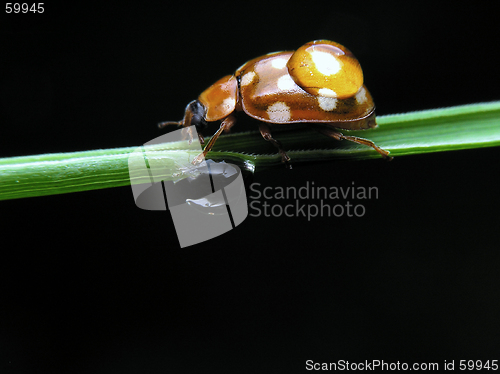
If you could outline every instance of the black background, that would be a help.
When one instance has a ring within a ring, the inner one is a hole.
[[[0,254],[0,373],[44,372],[101,373],[306,373],[306,360],[321,362],[381,360],[388,362],[434,362],[500,359],[498,216],[497,148],[395,158],[390,164],[381,160],[321,163],[257,172],[253,180],[263,186],[301,186],[314,181],[316,186],[377,186],[380,198],[366,202],[366,216],[358,218],[249,217],[233,231],[193,247],[180,250],[170,214],[136,209],[130,187],[0,202],[2,248]],[[292,50],[313,39],[331,39],[346,45],[360,60],[379,115],[499,99],[496,49],[499,39],[496,10],[478,4],[384,4],[291,2],[273,5],[254,2],[165,4],[153,6],[137,3],[93,6],[84,3],[47,5],[43,14],[3,14],[0,23],[1,51],[0,157],[140,145],[162,134],[154,125],[161,120],[180,120],[185,105],[216,80],[234,70],[249,59],[276,50]],[[250,129],[244,122],[234,130]]]

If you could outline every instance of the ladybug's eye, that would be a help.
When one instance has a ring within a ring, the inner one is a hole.
[[[287,64],[288,70],[295,83],[307,92],[316,96],[323,96],[341,99],[345,99],[351,97],[357,93],[363,84],[363,74],[359,63],[349,50],[339,44],[329,41],[321,40],[306,44],[294,52]]]

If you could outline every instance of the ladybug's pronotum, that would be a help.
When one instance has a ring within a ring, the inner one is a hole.
[[[172,124],[186,127],[195,125],[199,133],[207,126],[207,122],[222,121],[220,127],[205,147],[201,156],[206,156],[221,133],[230,129],[236,121],[234,113],[239,110],[260,121],[259,128],[263,138],[278,148],[284,163],[290,160],[279,141],[272,137],[268,123],[277,124],[307,123],[321,133],[338,140],[347,140],[372,147],[385,158],[390,153],[380,148],[368,139],[344,135],[337,129],[354,130],[368,129],[376,127],[374,102],[368,90],[363,84],[363,74],[359,62],[348,49],[337,43],[326,40],[318,40],[307,43],[295,51],[275,52],[251,60],[236,70],[235,74],[223,77],[207,89],[186,107],[184,118],[178,122],[164,122],[159,124],[160,128]],[[200,142],[204,143],[200,134]]]

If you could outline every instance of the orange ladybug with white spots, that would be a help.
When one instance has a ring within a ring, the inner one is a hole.
[[[362,130],[376,127],[374,102],[368,90],[363,84],[363,74],[359,62],[349,50],[340,44],[326,40],[316,40],[306,44],[295,51],[288,51],[271,53],[249,61],[236,70],[234,74],[223,77],[203,92],[198,98],[187,105],[184,118],[177,122],[161,122],[158,127],[174,124],[187,127],[195,124],[199,134],[207,126],[207,122],[222,121],[220,127],[204,148],[202,155],[206,156],[221,133],[230,129],[236,121],[235,112],[243,111],[248,115],[260,121],[259,128],[263,138],[278,148],[284,163],[290,161],[280,142],[272,137],[268,123],[281,124],[308,123],[321,133],[338,140],[347,140],[372,147],[385,158],[390,153],[378,147],[370,140],[358,137],[343,135],[338,129],[353,130]],[[200,142],[204,144],[203,138],[200,134]]]

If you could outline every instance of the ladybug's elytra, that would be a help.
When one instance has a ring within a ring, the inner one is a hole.
[[[290,160],[280,143],[272,137],[268,123],[281,124],[308,123],[321,133],[338,140],[347,140],[372,147],[384,157],[388,157],[389,152],[380,148],[368,139],[344,135],[337,129],[358,130],[376,127],[374,102],[368,90],[363,84],[363,74],[359,62],[348,49],[337,43],[326,40],[318,40],[307,43],[295,51],[274,52],[249,61],[236,70],[235,74],[223,77],[203,92],[198,98],[187,105],[184,118],[178,122],[164,122],[159,124],[160,128],[172,124],[188,127],[195,124],[199,134],[207,126],[207,122],[222,120],[220,127],[210,140],[199,157],[206,156],[221,133],[230,129],[236,121],[234,113],[239,110],[260,121],[259,128],[263,138],[277,147],[285,164]],[[203,138],[200,134],[200,142],[204,144]]]

